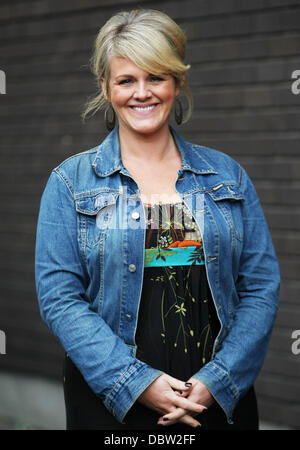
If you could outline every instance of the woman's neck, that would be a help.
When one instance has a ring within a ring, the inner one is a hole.
[[[159,164],[175,156],[179,153],[171,133],[169,127],[164,127],[153,134],[149,134],[135,133],[121,126],[119,128],[119,136],[122,161],[128,161],[154,164]]]

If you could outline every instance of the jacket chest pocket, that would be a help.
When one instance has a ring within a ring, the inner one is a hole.
[[[243,223],[241,211],[242,201],[243,203],[244,198],[243,194],[238,186],[234,184],[224,183],[220,183],[210,189],[208,193],[223,216],[230,228],[234,237],[241,241],[243,240]]]
[[[79,231],[81,243],[85,246],[92,247],[98,244],[100,240],[105,237],[109,228],[114,226],[116,215],[116,204],[118,193],[110,192],[97,192],[99,193],[81,194],[75,199],[76,210],[79,215]]]

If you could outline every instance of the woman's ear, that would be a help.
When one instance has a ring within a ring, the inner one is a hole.
[[[107,90],[106,85],[105,79],[102,77],[100,77],[99,80],[99,84],[102,90],[104,96],[107,102],[108,100],[109,102],[109,98]]]
[[[178,96],[182,90],[182,89],[184,85],[185,79],[183,78],[181,79],[175,79],[175,94],[177,98]]]
[[[185,76],[183,77],[179,80],[178,81],[177,86],[177,90],[178,92],[177,94],[178,96],[183,89],[185,84]]]

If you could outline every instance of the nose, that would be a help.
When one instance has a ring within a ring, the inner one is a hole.
[[[134,98],[137,100],[144,101],[149,98],[150,98],[152,94],[146,81],[140,81],[136,84],[136,88],[134,94]]]

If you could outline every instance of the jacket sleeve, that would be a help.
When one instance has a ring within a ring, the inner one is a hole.
[[[229,423],[232,423],[233,410],[239,400],[254,382],[263,365],[271,335],[278,307],[278,298],[280,282],[279,268],[272,241],[260,203],[253,184],[244,170],[241,168],[241,187],[244,197],[241,207],[241,211],[244,231],[243,246],[239,264],[239,271],[235,286],[239,301],[234,313],[233,323],[212,360],[201,369],[195,376],[204,383],[226,413]]]
[[[71,184],[63,178],[61,173],[54,170],[49,179],[42,197],[37,227],[35,265],[36,286],[41,315],[49,328],[58,339],[72,360],[77,366],[85,379],[94,392],[119,422],[123,421],[125,415],[138,397],[161,373],[135,358],[130,349],[122,339],[118,337],[97,313],[90,309],[88,298],[86,294],[89,282],[89,275],[77,242],[77,217]]]

